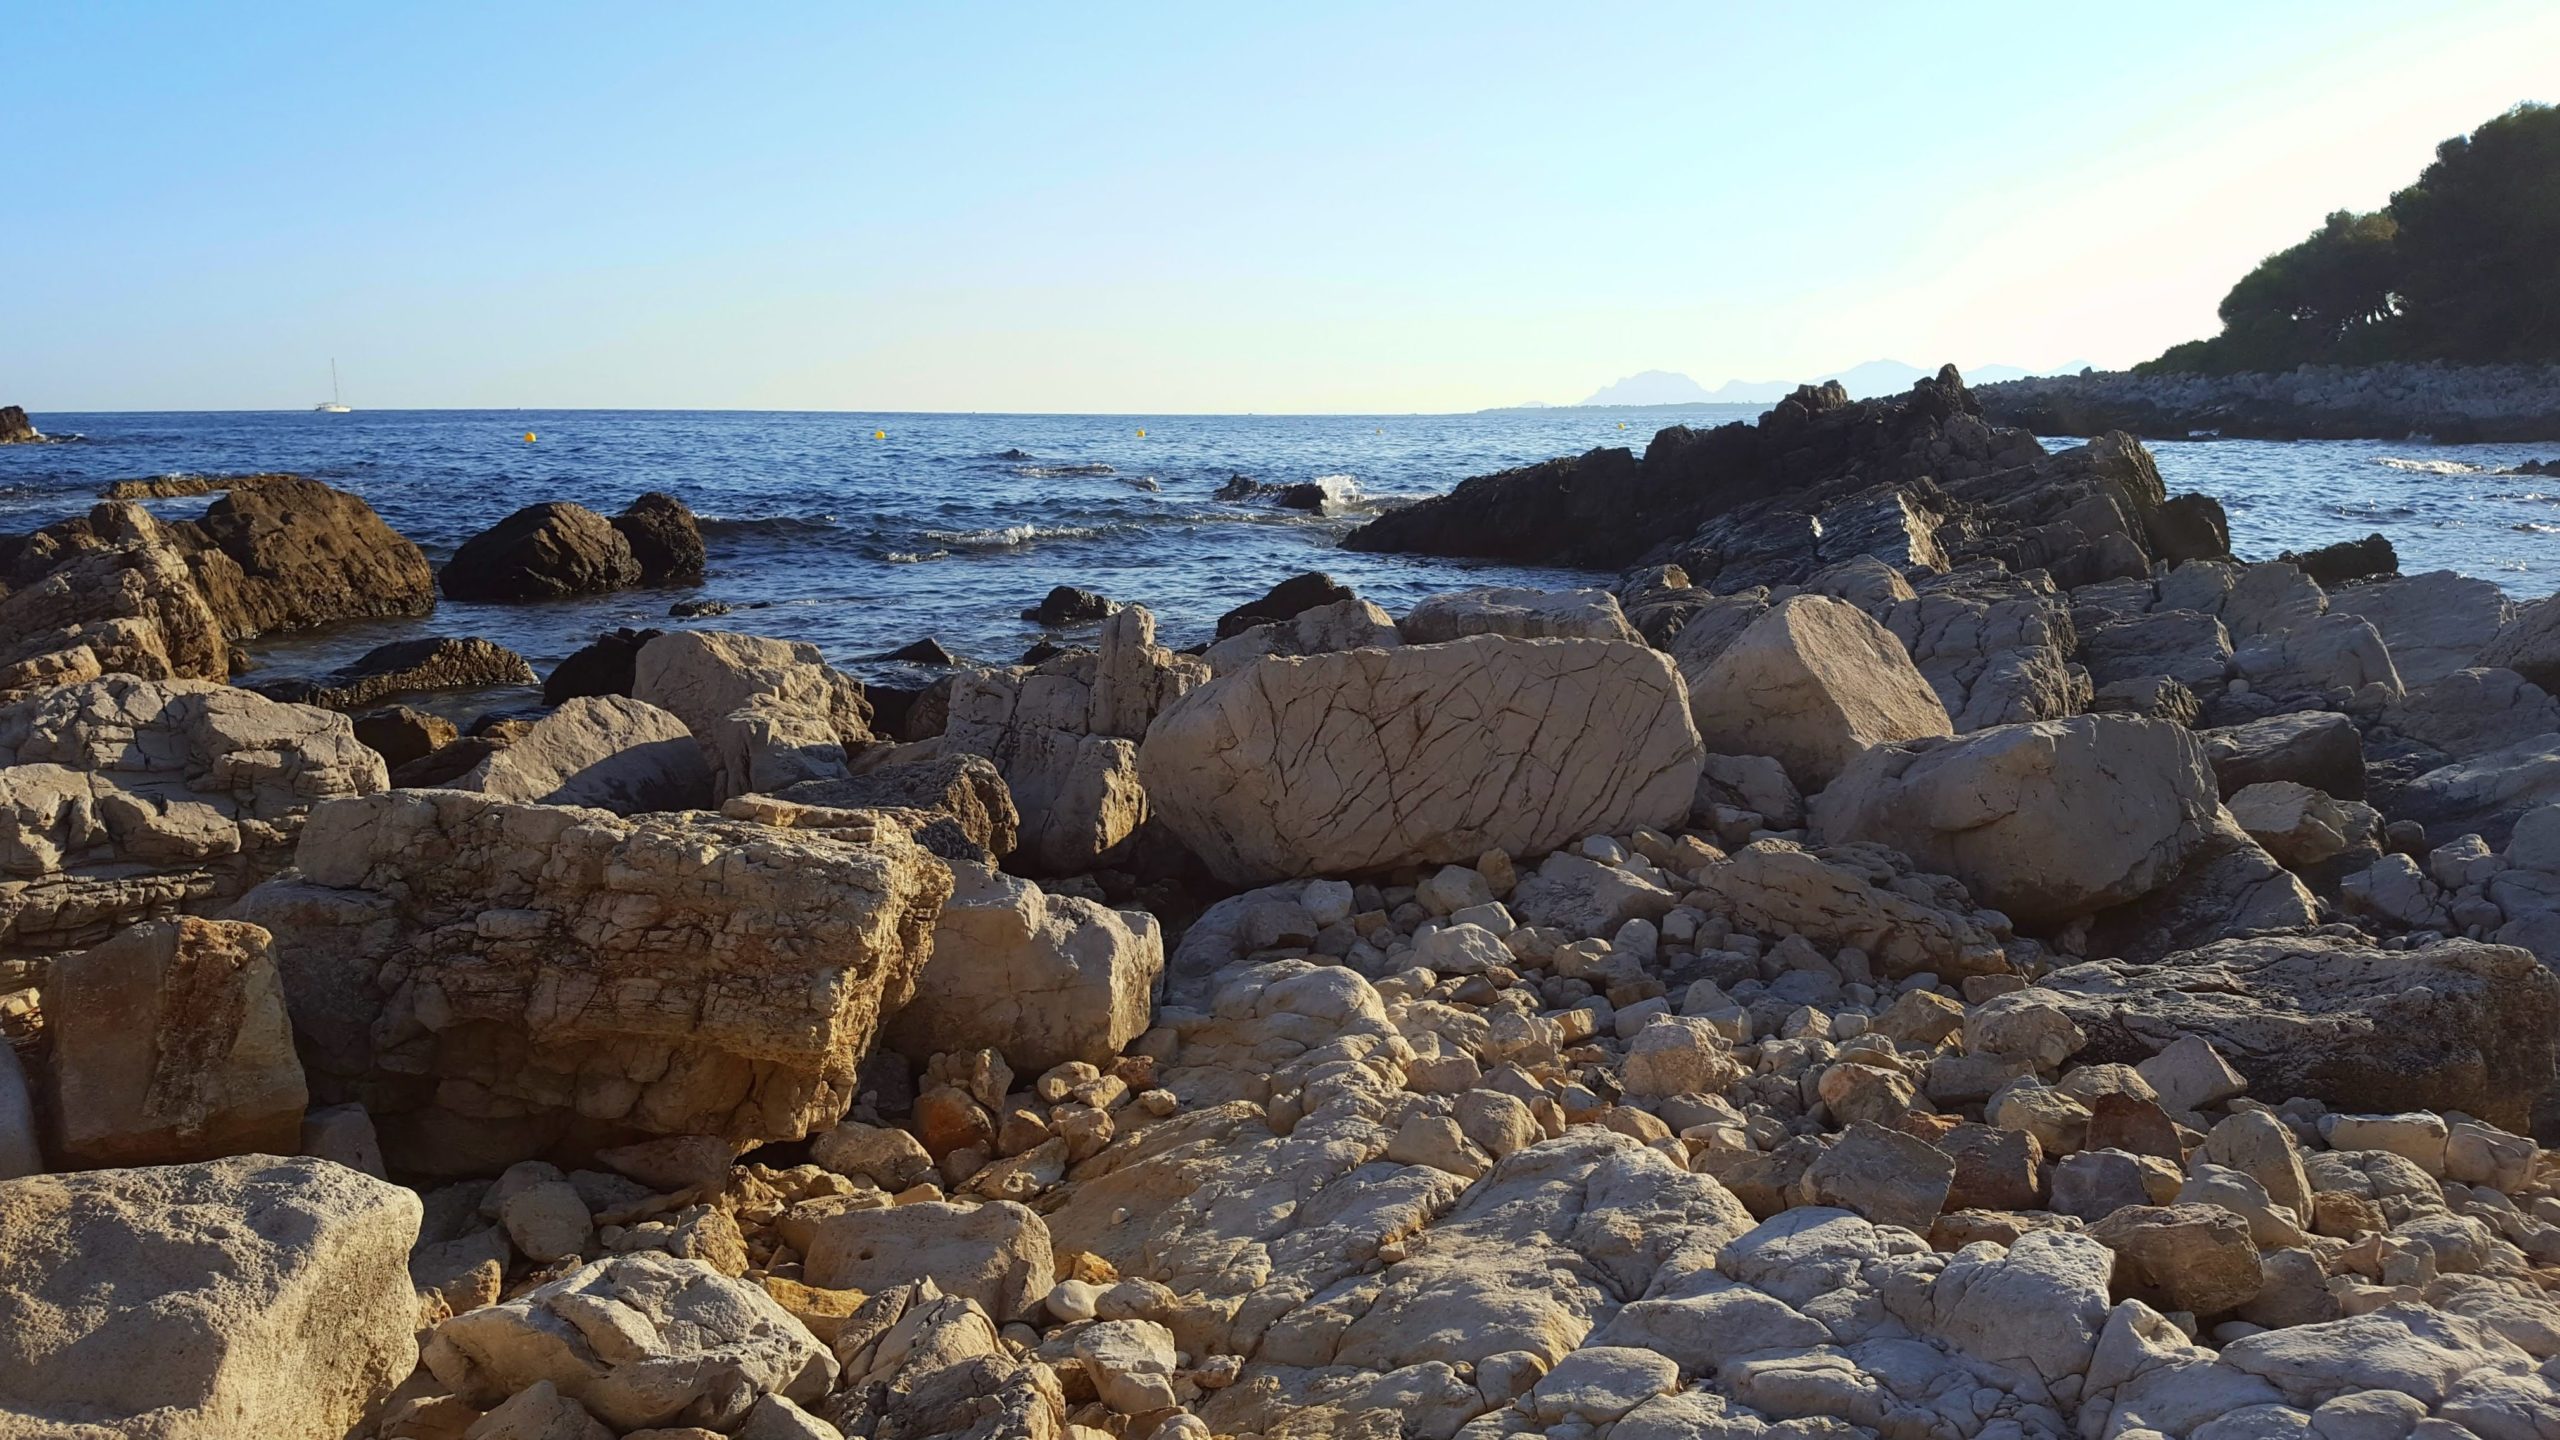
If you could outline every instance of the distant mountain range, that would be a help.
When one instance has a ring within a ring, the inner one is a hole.
[[[1729,381],[1709,390],[1686,374],[1659,370],[1647,370],[1606,385],[1578,404],[1588,407],[1627,406],[1654,407],[1689,404],[1769,404],[1784,398],[1802,381]],[[1935,367],[1924,368],[1896,360],[1872,360],[1816,379],[1837,379],[1854,399],[1902,393],[1920,378],[1935,374]],[[2073,365],[2042,373],[2004,364],[1962,369],[1968,384],[1990,383],[2044,373],[2073,373],[2083,366]]]

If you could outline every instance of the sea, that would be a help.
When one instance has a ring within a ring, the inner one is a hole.
[[[429,634],[478,635],[516,649],[543,671],[602,631],[622,626],[728,628],[816,643],[831,659],[875,681],[911,684],[932,674],[878,657],[928,636],[966,660],[1007,663],[1050,634],[1020,615],[1058,584],[1148,605],[1170,645],[1209,639],[1218,615],[1303,570],[1324,570],[1396,614],[1430,593],[1488,585],[1561,587],[1607,580],[1587,572],[1349,552],[1338,539],[1379,508],[1447,490],[1466,477],[1608,445],[1641,449],[1661,427],[1749,420],[1764,407],[1549,408],[1444,415],[1210,416],[790,413],[719,411],[419,411],[36,414],[38,428],[68,443],[0,447],[0,533],[81,514],[113,480],[290,470],[356,493],[439,563],[467,538],[524,504],[568,499],[610,514],[650,489],[678,495],[702,517],[710,568],[702,585],[533,604],[444,603],[426,619],[351,623],[249,644],[260,675],[318,674],[387,641]],[[2560,476],[2498,474],[2526,459],[2560,457],[2560,446],[2195,440],[2151,444],[2170,490],[2206,490],[2226,504],[2238,553],[2253,559],[2382,531],[2397,543],[2404,571],[2451,569],[2492,579],[2523,600],[2560,589]],[[1324,482],[1348,504],[1325,517],[1217,495],[1236,476],[1269,483]],[[733,607],[725,616],[672,620],[670,606],[703,599]],[[200,515],[210,497],[148,502],[169,517]]]

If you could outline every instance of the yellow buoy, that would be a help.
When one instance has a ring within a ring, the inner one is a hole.
[[[876,428],[873,439],[877,440],[881,440],[885,439],[885,430],[877,430]]]
[[[535,432],[526,432],[523,438],[526,444],[535,443],[537,438]]]
[[[1147,433],[1144,428],[1140,428],[1135,431],[1138,438],[1144,438]]]
[[[1617,422],[1617,429],[1623,430],[1627,428],[1626,423],[1624,422]]]

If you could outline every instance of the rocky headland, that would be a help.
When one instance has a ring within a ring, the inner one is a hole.
[[[2307,364],[2287,371],[2222,374],[2126,371],[2030,378],[1983,385],[1977,392],[1986,418],[2043,435],[2095,435],[2117,429],[2151,439],[2184,439],[2196,436],[2279,440],[2424,438],[2443,443],[2529,442],[2560,439],[2560,365],[2463,365],[2438,362],[2386,362],[2360,365]]]
[[[1573,565],[1615,576],[1579,591],[1458,590],[1393,614],[1319,574],[1246,593],[1213,636],[1161,637],[1147,607],[1068,589],[1038,604],[1058,643],[1017,666],[955,665],[921,692],[874,692],[802,643],[723,630],[614,631],[543,677],[543,704],[456,723],[388,701],[423,689],[535,682],[519,656],[459,636],[387,648],[331,676],[231,685],[239,641],[346,616],[431,613],[437,595],[536,600],[700,573],[700,538],[680,501],[526,508],[465,548],[440,576],[353,497],[290,477],[232,488],[195,522],[114,501],[0,549],[0,1436],[454,1440],[1524,1440],[2550,1440],[2560,1403],[2560,943],[2560,611],[2450,572],[2399,575],[2387,544],[2246,561],[2209,496],[2168,494],[2138,438],[2113,431],[2057,455],[1997,421],[1951,369],[1888,401],[1803,389],[1760,420],[1487,476],[1371,522],[1351,545]]]

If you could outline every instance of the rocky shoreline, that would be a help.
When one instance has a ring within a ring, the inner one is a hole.
[[[534,675],[519,657],[466,636],[402,643],[308,680],[240,674],[243,640],[357,616],[431,614],[438,595],[535,600],[699,573],[700,531],[680,499],[527,507],[465,546],[441,574],[357,498],[290,476],[231,486],[190,522],[115,499],[0,550],[0,1436],[738,1440],[1513,1440],[2548,1439],[2560,1392],[2560,939],[2560,613],[2451,572],[2398,575],[2387,543],[2244,563],[2209,496],[2168,494],[2139,440],[2112,432],[2058,455],[1994,420],[1952,369],[1888,401],[1807,388],[1759,420],[1487,476],[1365,525],[1350,545],[1613,569],[1609,588],[1454,591],[1393,615],[1319,574],[1247,592],[1207,644],[1171,649],[1146,608],[1064,588],[1036,605],[1057,641],[1015,667],[956,666],[914,693],[868,688],[803,643],[720,630],[616,631],[541,678],[544,705],[454,723],[393,701]]]
[[[2441,443],[2560,441],[2560,365],[2461,366],[2434,362],[2393,362],[2363,366],[2304,366],[2288,372],[2221,375],[2109,372],[2022,379],[1981,386],[1977,391],[1986,419],[2043,435],[2082,436],[2121,430],[2149,439],[2184,439],[2197,436],[2278,440],[2426,438]]]

